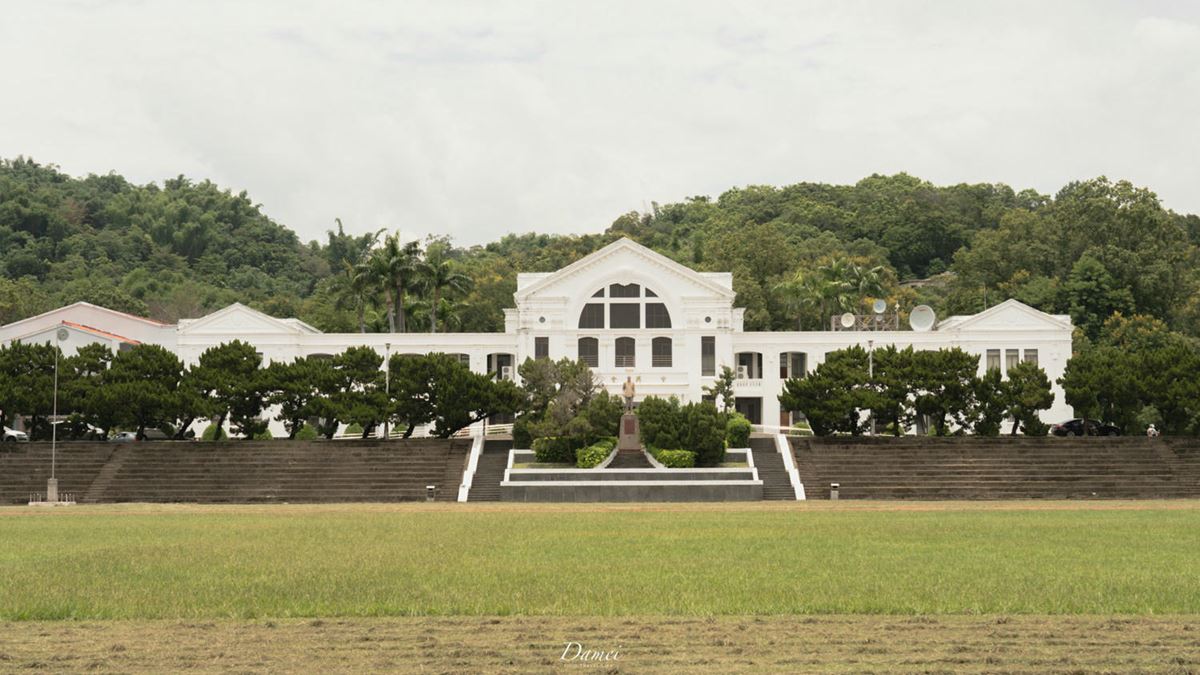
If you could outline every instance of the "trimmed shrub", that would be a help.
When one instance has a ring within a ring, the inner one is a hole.
[[[642,442],[648,447],[682,447],[683,441],[682,434],[685,422],[682,409],[677,398],[664,399],[656,397],[647,397],[638,406],[636,412],[638,417]]]
[[[695,453],[696,466],[707,467],[716,466],[723,462],[725,453],[725,426],[722,415],[711,402],[689,403],[683,410],[685,436],[677,447],[681,447]]]
[[[319,435],[316,429],[312,425],[306,424],[297,431],[295,438],[297,440],[302,440],[309,441],[318,439]]]
[[[342,434],[349,436],[361,436],[364,430],[362,426],[356,423],[350,423]]]
[[[749,446],[749,441],[752,430],[751,422],[747,418],[737,413],[733,413],[730,417],[726,425],[726,441],[727,447],[734,448],[745,448]]]
[[[252,435],[251,439],[255,441],[262,441],[273,440],[273,434],[267,429],[263,429],[260,431],[256,432]]]
[[[667,468],[693,468],[696,464],[696,454],[686,450],[658,450],[655,454],[655,458]]]
[[[594,468],[604,461],[616,446],[616,439],[604,439],[585,448],[578,450],[576,454],[577,460],[576,464],[578,468]]]
[[[542,437],[534,440],[532,445],[537,461],[544,463],[561,463],[576,464],[576,450],[579,446],[576,440],[570,437]]]
[[[228,437],[221,428],[211,423],[204,429],[201,436],[201,440],[206,441],[226,440]]]
[[[519,449],[532,448],[533,439],[529,428],[530,424],[529,420],[526,416],[522,415],[515,420],[513,424],[513,447]]]

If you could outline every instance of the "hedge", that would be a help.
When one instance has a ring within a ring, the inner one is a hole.
[[[751,422],[747,418],[735,412],[730,418],[726,426],[726,443],[728,448],[745,448],[749,446],[749,441],[752,430]]]
[[[597,442],[585,448],[578,450],[576,454],[578,468],[593,468],[597,466],[605,460],[616,446],[616,439],[608,438]]]
[[[569,437],[542,437],[534,440],[532,445],[537,461],[545,463],[562,463],[575,464],[578,445],[576,439]]]
[[[692,452],[684,450],[658,450],[655,454],[655,458],[663,465],[668,468],[691,468],[695,466],[696,454]]]

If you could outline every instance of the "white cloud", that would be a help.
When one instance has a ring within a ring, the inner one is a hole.
[[[1197,157],[1200,151],[1200,12],[1180,3],[766,2],[279,3],[5,2],[0,27],[0,156],[30,155],[76,174],[114,170],[142,183],[182,173],[250,192],[272,216],[307,238],[319,237],[337,215],[356,231],[384,227],[450,234],[463,243],[482,242],[509,231],[597,232],[623,211],[751,183],[850,182],[874,172],[907,171],[939,183],[997,180],[1050,193],[1069,181],[1104,174],[1152,187],[1175,210],[1200,212]]]

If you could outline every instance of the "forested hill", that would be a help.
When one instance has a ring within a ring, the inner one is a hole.
[[[302,243],[291,230],[271,220],[248,196],[180,177],[155,185],[135,185],[114,174],[73,178],[51,167],[20,159],[0,162],[0,324],[80,299],[172,322],[239,301],[279,316],[297,316],[325,330],[387,330],[396,283],[408,290],[401,304],[410,330],[429,330],[435,315],[440,330],[501,330],[503,307],[511,306],[516,271],[552,271],[624,235],[702,271],[732,271],[748,329],[817,329],[835,312],[858,309],[865,298],[882,296],[904,305],[928,301],[941,314],[972,312],[1011,296],[1050,312],[1068,313],[1094,338],[1114,313],[1152,315],[1186,336],[1200,336],[1197,260],[1200,217],[1169,212],[1150,190],[1103,178],[1071,183],[1052,197],[995,183],[939,187],[906,174],[868,177],[851,186],[804,183],[783,187],[752,186],[621,215],[602,233],[591,235],[510,235],[485,246],[459,248],[444,240],[422,242],[425,252],[393,249],[386,261],[387,238],[372,230],[387,223],[349,223],[350,235],[337,223],[322,242]],[[411,274],[396,271],[411,262]]]

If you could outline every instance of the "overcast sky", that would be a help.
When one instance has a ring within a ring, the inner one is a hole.
[[[996,181],[1052,193],[1070,180],[1106,175],[1152,188],[1170,209],[1200,213],[1200,3],[1187,1],[921,2],[503,2],[221,2],[0,0],[0,157],[25,155],[77,175],[115,171],[140,184],[181,174],[249,192],[270,216],[308,238],[319,237],[340,216],[352,232],[387,227],[413,235],[447,233],[463,244],[486,242],[506,232],[598,232],[623,212],[748,184],[851,183],[871,173],[908,172],[940,184]]]

